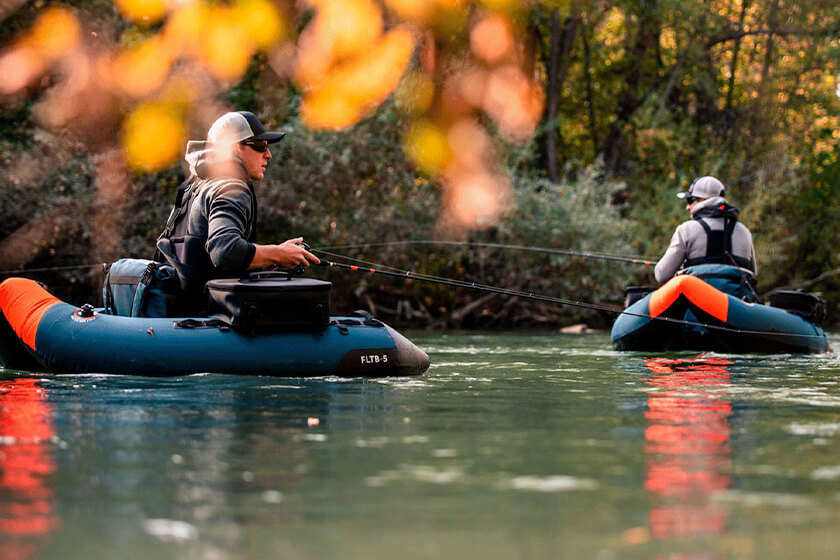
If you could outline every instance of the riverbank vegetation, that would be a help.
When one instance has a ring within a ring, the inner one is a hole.
[[[656,259],[663,252],[676,225],[688,217],[675,195],[699,175],[714,174],[728,185],[727,195],[754,236],[759,262],[759,290],[803,287],[829,299],[832,322],[840,320],[840,262],[837,255],[840,196],[838,70],[840,9],[830,1],[711,2],[703,4],[671,0],[587,2],[422,2],[434,11],[411,13],[412,2],[358,2],[360,13],[379,16],[377,29],[355,29],[389,64],[375,73],[375,86],[357,78],[373,71],[363,45],[333,47],[327,60],[312,59],[313,30],[330,9],[287,2],[233,2],[228,9],[275,14],[284,29],[250,46],[237,70],[221,69],[206,55],[148,54],[182,13],[163,1],[164,12],[143,18],[125,9],[127,2],[68,3],[52,14],[53,24],[78,37],[51,44],[39,35],[47,7],[32,2],[0,13],[0,66],[8,78],[0,90],[0,271],[33,276],[73,303],[96,300],[102,264],[123,256],[149,257],[183,175],[177,156],[187,138],[201,138],[214,117],[228,108],[255,111],[267,124],[288,132],[258,189],[261,239],[271,242],[302,234],[312,246],[369,263],[601,305],[621,305],[624,285],[653,283],[652,272],[643,266],[575,257],[466,246],[396,243],[414,240],[450,240],[561,248]],[[335,310],[368,309],[395,325],[472,328],[551,327],[580,322],[606,328],[612,314],[383,277],[313,268],[310,273],[333,281]],[[323,109],[352,99],[347,113]],[[88,77],[111,75],[109,84]]]

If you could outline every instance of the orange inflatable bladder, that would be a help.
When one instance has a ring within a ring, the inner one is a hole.
[[[32,280],[23,278],[10,278],[0,283],[0,308],[9,324],[22,342],[35,351],[35,341],[38,327],[46,311],[56,303],[61,303],[61,300],[49,293],[36,282]]]
[[[680,296],[684,296],[693,304],[719,320],[725,322],[728,316],[729,296],[696,277],[687,275],[681,275],[673,278],[664,285],[651,294],[648,306],[651,317],[657,317],[663,314]]]

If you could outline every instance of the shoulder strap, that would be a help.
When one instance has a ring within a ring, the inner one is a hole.
[[[685,267],[703,264],[731,264],[741,268],[749,268],[749,260],[733,255],[732,244],[732,238],[737,221],[737,215],[716,215],[724,220],[724,230],[712,230],[701,215],[693,217],[703,228],[706,234],[707,242],[707,250],[705,256],[692,259],[686,259],[684,263]]]
[[[181,209],[185,206],[184,201],[184,196],[189,187],[192,183],[192,179],[188,178],[179,186],[176,196],[174,206],[167,221],[164,231],[161,235],[161,237],[169,237],[171,234],[178,217]]]
[[[176,194],[175,202],[168,218],[164,229],[158,238],[158,241],[171,238],[182,218],[188,214],[189,208],[197,188],[190,189],[190,186],[194,183],[192,176],[181,183]],[[152,259],[157,262],[167,262],[166,256],[157,248]]]
[[[704,230],[706,237],[706,254],[703,256],[685,260],[684,266],[688,267],[703,264],[721,263],[726,264],[730,262],[726,255],[731,251],[727,251],[727,242],[725,230],[712,230],[710,226],[703,218],[710,213],[698,213],[692,218],[701,225]],[[731,237],[729,240],[729,246],[731,246]]]
[[[106,274],[103,286],[103,305],[107,313],[113,314],[114,309],[113,294],[111,288],[111,276],[110,271],[111,265],[107,264],[103,264]]]

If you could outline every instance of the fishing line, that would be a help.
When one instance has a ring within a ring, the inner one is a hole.
[[[364,273],[428,282],[453,287],[458,287],[549,303],[572,306],[618,314],[623,313],[630,316],[682,325],[699,327],[724,332],[740,334],[768,335],[782,337],[823,338],[823,336],[815,335],[737,329],[730,327],[661,316],[653,317],[648,314],[630,312],[619,307],[572,300],[516,290],[501,288],[489,285],[448,278],[438,277],[390,267],[365,267],[321,259],[320,266]],[[318,249],[311,250],[317,252],[358,262],[364,262],[357,259],[346,257]]]
[[[381,242],[323,247],[321,250],[349,249],[409,245],[436,245],[504,249],[553,254],[614,261],[651,266],[656,265],[656,261],[641,257],[637,257],[614,255],[557,248],[538,247],[496,243],[468,242],[437,240],[405,240],[403,241]]]
[[[0,275],[21,274],[35,272],[48,272],[68,270],[89,268],[102,267],[104,263],[72,265],[49,267],[35,268],[31,268],[12,270],[6,270],[0,271]]]
[[[617,313],[622,310],[616,307],[565,299],[517,290],[501,288],[484,284],[448,278],[437,277],[409,271],[394,269],[390,267],[388,271],[381,268],[367,267],[334,262],[321,258],[321,266],[366,273],[375,274],[411,280],[423,281],[447,286],[465,288],[505,295],[518,297],[551,303],[562,304]]]

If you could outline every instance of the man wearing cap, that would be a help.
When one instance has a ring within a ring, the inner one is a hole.
[[[673,277],[681,267],[715,263],[734,265],[749,271],[755,276],[757,269],[755,253],[751,234],[747,227],[738,222],[739,210],[725,202],[725,186],[716,177],[705,176],[697,179],[692,183],[687,192],[678,193],[678,197],[686,200],[686,210],[690,212],[692,219],[679,225],[673,235],[669,247],[655,267],[655,279],[661,283]]]
[[[262,179],[271,156],[269,145],[280,141],[286,133],[267,132],[255,114],[245,111],[226,113],[216,120],[209,130],[206,141],[190,141],[187,145],[185,159],[189,166],[189,177],[181,186],[165,229],[158,240],[156,260],[166,260],[175,267],[184,290],[195,298],[193,309],[200,308],[204,285],[209,279],[238,276],[251,269],[270,267],[292,268],[321,262],[303,246],[301,237],[290,239],[281,244],[256,244],[257,204],[253,182]]]

